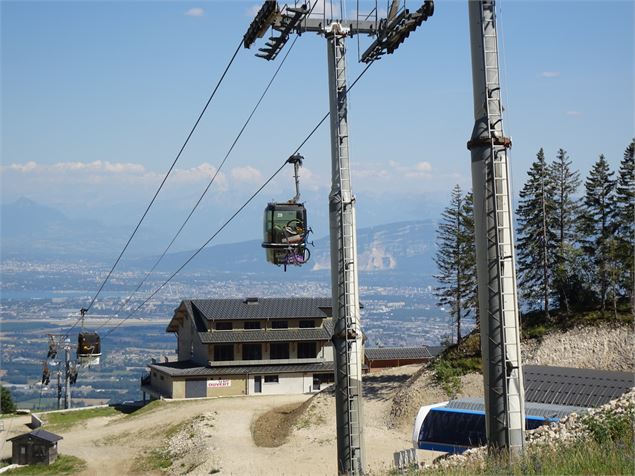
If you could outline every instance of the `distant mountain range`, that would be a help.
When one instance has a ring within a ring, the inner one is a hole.
[[[23,198],[15,202],[1,207],[1,245],[2,259],[47,260],[55,259],[109,262],[123,246],[123,238],[129,236],[130,230],[114,229],[101,224],[98,220],[72,220],[56,209]],[[358,229],[358,254],[359,270],[365,272],[399,271],[430,274],[432,270],[436,224],[432,220],[395,223]],[[187,266],[186,270],[197,272],[207,271],[253,273],[277,273],[281,271],[265,261],[265,253],[258,240],[250,240],[236,243],[215,245],[205,249]],[[315,239],[311,249],[312,259],[305,267],[315,272],[326,271],[330,268],[329,240],[328,236]],[[192,255],[193,250],[166,254],[158,271],[173,271],[181,265]],[[139,257],[131,254],[122,263],[122,268],[133,269],[149,269],[154,263],[158,255]],[[161,249],[157,245],[165,236],[159,235],[148,249]]]
[[[363,272],[397,271],[431,274],[433,263],[434,246],[436,225],[431,221],[414,221],[383,225],[358,230],[358,269]],[[279,269],[265,261],[265,252],[259,240],[251,240],[237,243],[212,246],[203,250],[187,267],[187,271],[198,272],[214,270],[230,272],[279,273]],[[311,261],[304,267],[316,272],[330,270],[330,246],[328,237],[323,237],[314,241],[311,247]],[[192,251],[167,254],[157,269],[165,272],[174,270],[181,265],[192,255]],[[134,259],[128,261],[130,268],[149,269],[154,263],[157,257]]]

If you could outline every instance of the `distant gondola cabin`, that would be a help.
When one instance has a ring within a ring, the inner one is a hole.
[[[264,233],[262,245],[266,250],[267,261],[277,265],[298,264],[303,263],[290,260],[289,256],[295,257],[297,253],[293,253],[299,250],[303,252],[306,244],[305,240],[307,232],[307,214],[304,205],[290,202],[291,203],[269,203],[265,210],[264,217]]]
[[[80,332],[78,336],[77,358],[80,365],[94,365],[99,364],[101,355],[100,336],[95,332]]]

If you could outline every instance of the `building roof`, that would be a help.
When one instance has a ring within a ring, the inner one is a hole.
[[[40,428],[39,428],[31,432],[16,436],[7,440],[7,441],[11,441],[25,438],[32,437],[48,442],[52,444],[64,438],[60,436]]]
[[[324,321],[324,326],[315,328],[264,329],[250,330],[222,331],[199,332],[198,335],[202,343],[206,344],[237,343],[270,342],[316,341],[326,341],[331,339],[332,333],[332,321],[329,319]]]
[[[300,364],[263,365],[245,366],[207,367],[191,361],[181,361],[148,365],[150,368],[166,374],[173,377],[207,377],[233,375],[262,374],[294,373],[299,372],[334,372],[334,362],[323,362]]]
[[[366,358],[371,361],[380,360],[403,360],[426,359],[430,359],[432,356],[427,347],[425,345],[420,347],[394,347],[372,348],[365,348],[364,350]]]
[[[529,416],[549,418],[563,418],[573,412],[578,413],[586,411],[587,408],[576,406],[570,406],[554,404],[550,404],[531,402],[526,402],[525,407],[525,414]],[[483,398],[477,397],[468,397],[449,401],[445,408],[466,410],[470,411],[485,412],[485,407]]]
[[[246,298],[244,299],[205,299],[183,300],[175,311],[172,319],[166,328],[166,332],[177,332],[179,323],[184,321],[185,314],[190,314],[196,326],[198,332],[204,332],[208,329],[206,321],[229,320],[292,319],[318,319],[330,317],[332,313],[332,298]]]
[[[635,375],[631,373],[600,370],[528,365],[523,367],[525,394],[526,401],[552,404],[569,405],[585,407],[597,407],[617,398],[635,387]]]
[[[332,303],[331,298],[249,298],[245,299],[203,299],[191,300],[192,308],[196,308],[206,320],[253,319],[290,318],[322,318],[329,317]]]

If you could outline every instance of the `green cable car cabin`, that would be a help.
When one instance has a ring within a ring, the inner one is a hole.
[[[266,257],[268,262],[279,266],[298,265],[304,264],[308,261],[310,254],[306,246],[306,238],[310,230],[307,226],[307,213],[304,205],[291,202],[285,203],[268,203],[264,213],[264,234],[262,247],[266,249]]]

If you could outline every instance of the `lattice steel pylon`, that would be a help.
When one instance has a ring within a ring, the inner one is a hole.
[[[524,443],[524,395],[520,349],[520,332],[517,295],[508,156],[511,140],[504,135],[503,127],[495,7],[494,0],[468,0],[474,95],[474,109],[475,125],[467,148],[471,149],[479,307],[481,319],[481,343],[485,391],[487,439],[490,449],[506,448],[512,456],[521,453]]]

